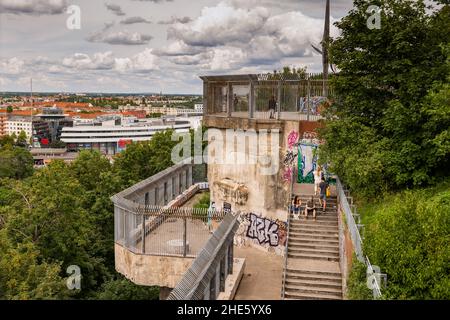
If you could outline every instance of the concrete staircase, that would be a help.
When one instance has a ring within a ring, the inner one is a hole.
[[[284,290],[286,299],[342,299],[342,279],[339,267],[339,235],[337,211],[337,201],[336,197],[328,197],[327,202],[327,208],[324,213],[321,209],[317,210],[316,220],[313,220],[312,214],[308,214],[308,219],[305,219],[303,212],[306,203],[310,196],[301,196],[302,204],[299,220],[295,219],[293,213],[290,214],[289,233],[289,237],[287,245],[287,264],[285,270],[285,275]],[[315,197],[316,207],[319,207],[318,197]]]

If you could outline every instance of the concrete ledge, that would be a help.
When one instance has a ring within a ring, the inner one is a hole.
[[[229,275],[226,279],[225,284],[225,291],[219,294],[217,300],[233,300],[242,278],[244,273],[245,267],[245,258],[234,258],[233,265],[233,274]]]

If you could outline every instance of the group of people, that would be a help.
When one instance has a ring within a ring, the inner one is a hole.
[[[326,204],[327,196],[330,192],[328,183],[326,182],[323,174],[319,165],[314,173],[314,195],[319,194],[319,203],[323,213],[326,211]],[[314,197],[313,195],[306,203],[304,210],[304,215],[306,219],[311,212],[315,221],[316,215],[318,209],[315,204]],[[299,219],[302,204],[302,200],[299,196],[295,196],[292,202],[291,206],[295,219]]]

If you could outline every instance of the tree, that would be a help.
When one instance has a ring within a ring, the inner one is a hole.
[[[14,145],[15,141],[15,140],[12,136],[8,135],[5,135],[0,137],[0,146],[3,147],[7,145],[12,146]]]
[[[341,176],[350,187],[369,196],[379,195],[381,191],[393,190],[433,183],[448,163],[448,139],[444,132],[450,125],[447,117],[438,122],[431,116],[433,105],[428,104],[436,88],[436,83],[445,83],[449,74],[450,64],[446,62],[448,54],[442,47],[450,42],[450,34],[441,30],[450,30],[450,9],[448,4],[428,15],[423,1],[401,0],[356,0],[354,9],[337,24],[343,34],[330,44],[331,62],[341,70],[331,81],[339,98],[328,111],[328,120],[324,129],[320,132],[326,143],[321,149],[321,161],[330,163],[334,172]],[[368,5],[378,4],[382,10],[381,29],[369,30],[366,25],[368,16],[366,12]],[[437,107],[435,103],[446,103],[440,98],[434,98],[435,106],[442,111],[449,106],[444,104]],[[441,157],[435,157],[440,151]]]
[[[26,147],[28,145],[27,141],[27,137],[26,133],[22,130],[19,135],[16,141],[16,146],[22,147]]]
[[[18,147],[12,146],[8,144],[0,148],[0,178],[6,178],[23,179],[32,175],[33,173],[33,158],[31,154],[28,150]]]
[[[119,279],[109,281],[104,283],[96,298],[100,300],[158,300],[159,294],[159,287],[154,287],[138,286],[123,277],[119,277]]]
[[[406,191],[386,197],[376,205],[364,210],[364,222],[366,226],[364,230],[364,251],[370,258],[372,263],[379,266],[388,277],[388,285],[383,291],[387,299],[450,299],[450,270],[448,262],[450,258],[450,249],[448,245],[450,234],[450,183],[448,182],[438,187],[422,190]]]
[[[12,113],[13,111],[13,107],[11,106],[7,106],[7,113]]]
[[[128,145],[126,150],[116,156],[114,163],[114,170],[120,177],[126,186],[130,186],[159,172],[173,165],[171,158],[171,154],[173,147],[179,142],[175,141],[172,141],[172,136],[173,130],[168,130],[161,132],[157,132],[150,141],[140,142]]]
[[[57,263],[39,262],[39,252],[31,242],[12,244],[6,237],[6,230],[0,230],[0,299],[18,299],[22,300],[33,299],[63,299],[70,296],[64,281],[60,276],[60,265]]]

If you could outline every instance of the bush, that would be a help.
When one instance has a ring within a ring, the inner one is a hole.
[[[379,265],[383,273],[387,273],[388,277],[387,288],[383,291],[388,299],[450,299],[450,249],[448,245],[450,238],[450,181],[439,187],[419,190],[409,190],[398,194],[385,197],[383,201],[378,204],[362,210],[366,226],[364,233],[365,238],[364,249],[374,265]]]
[[[354,253],[352,261],[352,267],[349,276],[347,284],[347,298],[351,300],[372,300],[373,298],[372,292],[367,286],[366,266],[357,259]]]

